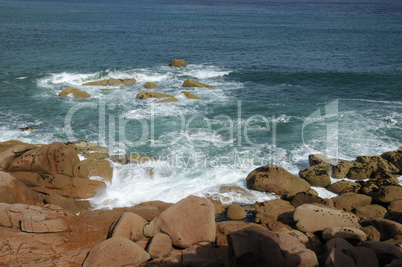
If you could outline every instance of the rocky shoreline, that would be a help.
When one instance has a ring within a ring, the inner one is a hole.
[[[351,161],[328,158],[322,155],[309,155],[310,167],[300,170],[298,177],[275,165],[267,165],[255,169],[245,178],[249,189],[277,194],[280,198],[245,206],[237,205],[224,205],[215,199],[190,196],[174,204],[157,201],[142,203],[135,206],[110,210],[92,210],[87,199],[92,197],[113,178],[112,160],[122,164],[140,162],[153,159],[135,155],[126,158],[118,155],[109,155],[108,149],[84,141],[43,145],[34,145],[12,140],[0,144],[0,266],[241,266],[402,266],[402,188],[397,182],[402,173],[402,148],[373,157],[363,156]],[[323,187],[339,195],[329,199],[320,198],[311,186]],[[243,190],[235,187],[225,187],[230,191]],[[340,180],[331,185],[331,177]]]

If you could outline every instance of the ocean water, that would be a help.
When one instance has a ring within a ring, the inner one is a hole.
[[[113,162],[114,172],[113,182],[91,201],[97,208],[126,206],[149,200],[177,201],[191,194],[219,198],[225,203],[237,202],[248,203],[275,198],[274,195],[247,190],[245,179],[254,168],[270,163],[283,167],[296,175],[301,168],[308,166],[308,154],[319,153],[351,160],[360,155],[376,155],[398,148],[402,143],[402,1],[228,1],[130,1],[126,0],[85,2],[61,0],[55,1],[0,1],[0,141],[15,139],[32,143],[47,143],[58,141],[86,140],[108,147],[112,154],[136,154],[155,158],[149,163],[121,165]],[[143,89],[144,82],[155,82],[158,86],[154,91],[171,94],[178,98],[178,102],[156,104],[157,99],[137,100],[136,95]],[[112,92],[102,92],[98,86],[82,86],[84,82],[110,78],[135,78],[137,83],[120,90],[120,86],[109,86]],[[84,90],[92,95],[88,100],[57,96],[62,89],[71,86]],[[181,88],[184,79],[193,79],[218,88]],[[184,58],[188,64],[185,68],[169,68],[170,59]],[[227,185],[241,187],[244,191],[220,193],[220,188]],[[180,92],[184,89],[200,96],[200,100],[188,99]],[[19,128],[33,125],[37,130],[22,132]],[[324,188],[315,188],[323,196],[332,196]]]

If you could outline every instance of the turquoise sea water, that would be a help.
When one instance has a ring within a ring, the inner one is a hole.
[[[137,154],[153,157],[155,162],[144,164],[114,165],[114,181],[92,202],[100,207],[131,205],[141,201],[158,199],[173,202],[191,194],[216,196],[220,185],[237,185],[245,188],[245,178],[252,169],[268,163],[274,163],[297,175],[299,168],[307,167],[309,153],[321,153],[353,160],[357,155],[377,155],[402,146],[402,3],[398,1],[128,1],[6,1],[0,0],[0,141],[14,139],[34,143],[49,143],[55,141],[86,140],[108,146],[112,154]],[[154,91],[171,94],[178,98],[179,102],[156,104],[157,99],[137,100],[136,96],[148,80],[159,85]],[[116,85],[111,92],[102,92],[98,86],[82,86],[83,82],[111,78],[136,78],[138,83],[123,90]],[[186,89],[199,96],[201,100],[185,99],[181,85],[185,79],[192,79],[219,87]],[[85,100],[56,96],[63,89],[71,86],[90,92],[91,98]],[[249,191],[247,198],[233,193],[225,196],[225,201],[250,202],[274,197]],[[171,59],[186,58],[187,68],[168,68]],[[37,130],[22,132],[19,128],[33,125]],[[155,171],[152,177],[148,176],[150,167]]]

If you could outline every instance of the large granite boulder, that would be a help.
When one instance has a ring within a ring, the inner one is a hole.
[[[309,234],[302,233],[302,232],[296,229],[294,229],[288,225],[281,222],[275,222],[271,224],[270,223],[269,229],[274,232],[278,234],[284,234],[289,235],[295,237],[302,243],[306,245],[310,249],[316,245],[317,244],[314,244],[316,240],[315,239],[314,234],[309,235]],[[319,247],[321,247],[321,241],[318,242],[320,242]]]
[[[401,259],[402,255],[402,253],[401,249],[394,245],[383,242],[375,241],[366,241],[361,244],[361,247],[369,248],[369,249],[373,250],[377,257],[379,262],[380,266],[383,266],[389,263],[393,260],[397,259]]]
[[[381,239],[381,234],[374,226],[370,225],[369,225],[365,227],[362,227],[362,231],[366,233],[367,239],[367,240],[372,241],[380,241]]]
[[[380,232],[381,236],[381,240],[387,240],[394,237],[401,235],[402,235],[402,224],[399,223],[391,220],[379,218],[369,218],[367,219],[361,220],[360,223],[363,227],[372,226],[374,227]]]
[[[398,150],[392,151],[387,152],[382,154],[381,157],[397,168],[399,169],[399,174],[402,174],[402,148],[401,146]]]
[[[239,231],[230,233],[228,236],[228,242],[229,254],[227,266],[318,266],[318,261],[315,253],[308,249],[296,238],[289,235],[283,235],[277,234],[271,231],[252,226]]]
[[[353,179],[359,180],[369,178],[388,178],[397,177],[400,170],[391,162],[388,161],[382,157],[378,156],[359,156],[354,163],[353,167],[351,167],[347,176],[348,178]]]
[[[332,207],[334,206],[333,201],[330,199],[324,199],[316,195],[314,195],[308,192],[301,192],[297,194],[296,195],[291,201],[291,204],[295,207],[302,206],[300,205],[311,203],[315,203],[322,204],[327,206]]]
[[[331,176],[334,178],[345,178],[354,163],[346,160],[334,158],[331,158],[321,154],[310,154],[309,157],[309,165],[312,166],[324,164],[325,165],[330,165]]]
[[[322,239],[327,240],[335,238],[342,238],[348,240],[352,242],[362,241],[366,241],[367,240],[367,236],[365,232],[357,228],[347,227],[329,227],[325,228],[322,234]]]
[[[398,216],[402,215],[402,200],[394,200],[388,205],[387,209],[389,213],[389,214],[393,215]]]
[[[342,250],[342,252],[351,258],[352,258],[356,265],[356,266],[361,267],[359,266],[366,267],[379,267],[379,264],[378,259],[374,251],[371,249],[363,247],[352,247],[354,248],[350,248]]]
[[[17,228],[24,232],[33,233],[53,233],[69,231],[69,221],[73,220],[73,216],[60,207],[52,205],[46,205],[41,207],[23,204],[16,204],[12,205],[4,203],[0,203],[0,226]]]
[[[392,185],[388,186],[385,186],[381,188],[379,192],[375,197],[377,201],[384,203],[389,203],[395,200],[402,200],[402,186],[398,185]]]
[[[141,247],[130,240],[122,237],[113,237],[97,245],[91,249],[88,255],[83,264],[83,267],[90,266],[138,266],[150,259],[150,255],[145,251]]]
[[[216,234],[217,232],[216,241],[216,245],[221,247],[222,246],[228,246],[227,240],[227,236],[229,233],[238,231],[247,228],[251,226],[255,226],[260,227],[264,229],[262,225],[260,224],[249,223],[242,221],[223,221],[221,222],[217,222],[216,225]]]
[[[339,249],[333,247],[323,255],[320,262],[320,266],[325,267],[339,267],[344,266],[353,267],[357,267],[353,259],[344,253]]]
[[[201,87],[210,88],[216,88],[216,86],[213,86],[201,83],[200,82],[189,79],[185,80],[182,86],[183,87],[198,87],[203,88]]]
[[[250,189],[265,192],[269,192],[274,193],[280,196],[289,197],[295,196],[297,193],[306,191],[310,189],[310,184],[304,180],[290,173],[283,168],[271,164],[264,166],[260,167],[254,170],[248,175],[246,179],[247,183],[247,188]]]
[[[358,193],[361,187],[361,185],[357,183],[350,181],[343,180],[334,183],[326,187],[326,189],[336,194],[351,193]]]
[[[167,234],[171,237],[173,245],[178,247],[185,248],[196,243],[205,241],[208,242],[214,242],[216,236],[215,213],[213,204],[207,199],[194,196],[189,196],[170,207],[163,212],[146,226],[144,230],[145,235],[149,235],[154,236],[157,232],[162,232]]]
[[[8,173],[0,171],[0,202],[8,203],[12,204],[16,203],[20,203],[32,205],[39,205],[43,204],[44,196],[35,192],[29,188],[25,186],[25,184]]]
[[[9,174],[10,174],[17,179],[22,182],[28,187],[32,187],[42,185],[44,180],[38,173],[34,172],[9,172]]]
[[[143,229],[147,222],[144,218],[134,213],[130,212],[125,212],[115,223],[111,228],[108,236],[113,237],[123,237],[129,239],[133,241],[137,241],[145,238],[143,233]]]
[[[296,208],[294,215],[294,220],[298,229],[303,232],[312,232],[321,231],[329,227],[350,227],[360,229],[357,216],[351,213],[318,204],[305,204]]]
[[[75,149],[77,153],[77,154],[81,154],[87,159],[104,159],[109,157],[109,151],[106,147],[102,146],[86,141],[80,140],[82,141],[71,141],[66,143],[66,145],[72,145]]]
[[[74,177],[90,178],[90,177],[94,176],[101,177],[106,181],[111,181],[111,180],[113,176],[113,169],[110,164],[111,163],[107,160],[93,160],[88,159],[81,161],[74,165],[73,169],[73,173]]]
[[[301,169],[299,172],[299,176],[307,181],[311,185],[313,186],[326,187],[331,184],[331,179],[330,181],[329,173],[330,165],[325,163],[321,163],[321,164],[316,165]]]
[[[363,206],[359,207],[356,207],[354,213],[358,216],[362,218],[382,218],[386,215],[387,211],[383,206],[376,204],[372,205]]]
[[[172,240],[167,234],[159,233],[154,236],[149,244],[148,249],[148,253],[150,254],[151,258],[159,258],[166,257],[171,252],[173,248],[172,245]]]
[[[10,142],[2,142],[0,148],[0,170],[7,170],[10,164],[18,157],[30,150],[37,148],[37,146],[29,144]]]
[[[201,266],[225,266],[225,262],[227,258],[228,254],[227,247],[222,247],[218,248],[208,245],[195,245],[197,246],[192,246],[183,250],[173,250],[171,254],[170,253],[168,257],[155,259],[147,264],[147,267],[178,266],[192,266],[196,267]]]
[[[61,195],[58,193],[49,193],[49,194],[45,196],[44,201],[45,204],[49,204],[58,206],[74,214],[78,213],[80,210],[80,209],[77,205],[74,199],[72,198],[65,197]]]
[[[86,98],[90,97],[90,94],[84,91],[77,88],[69,87],[67,88],[66,88],[59,93],[58,96],[66,96],[70,94],[74,94],[72,95],[76,98]]]
[[[67,196],[77,199],[85,199],[93,197],[101,190],[106,187],[105,183],[100,181],[87,179],[78,177],[73,177],[72,180],[72,188],[67,192],[69,192]]]
[[[267,201],[260,203],[255,204],[255,211],[256,215],[255,220],[256,222],[261,224],[270,228],[272,224],[278,221],[287,224],[293,224],[293,216],[295,209],[295,207],[287,201],[279,199]]]
[[[85,83],[82,85],[91,86],[105,86],[110,85],[114,86],[126,84],[135,84],[136,82],[137,81],[133,78],[125,79],[117,79],[111,78],[107,79]]]
[[[13,161],[9,166],[7,170],[13,172],[21,171],[32,172],[37,172],[43,177],[47,175],[62,174],[72,177],[73,175],[73,166],[79,162],[79,159],[75,150],[73,146],[69,145],[65,145],[59,142],[55,142],[49,145],[44,145],[40,147],[27,151]]]
[[[169,65],[171,67],[185,67],[186,65],[186,61],[183,59],[175,59],[174,61],[173,59]]]
[[[346,193],[339,196],[331,198],[333,200],[334,206],[335,208],[347,211],[351,211],[359,207],[363,207],[366,206],[371,205],[372,199],[372,198],[366,195],[360,194],[350,193]]]

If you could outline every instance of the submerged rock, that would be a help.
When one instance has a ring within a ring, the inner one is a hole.
[[[201,98],[187,91],[182,91],[182,92],[187,98],[192,99],[199,99]]]
[[[71,87],[67,87],[69,88],[66,88],[60,92],[58,96],[66,96],[70,94],[73,94],[74,97],[79,98],[86,98],[90,97],[90,94],[84,91],[80,90],[76,88]]]
[[[137,99],[141,99],[154,98],[174,98],[174,96],[172,95],[162,93],[152,92],[139,92],[141,93],[137,94]]]
[[[131,84],[135,84],[136,82],[136,80],[132,78],[128,79],[120,79],[108,78],[110,79],[106,79],[98,81],[88,82],[81,85],[90,86],[99,86],[99,85],[103,86],[110,85],[114,85]]]
[[[173,102],[177,102],[178,100],[177,98],[173,97],[165,99],[155,102],[158,103],[164,103]]]
[[[210,88],[216,88],[216,86],[211,86],[206,84],[200,83],[200,82],[188,79],[186,80],[185,80],[182,86],[183,87],[199,87],[203,88],[201,87]]]

